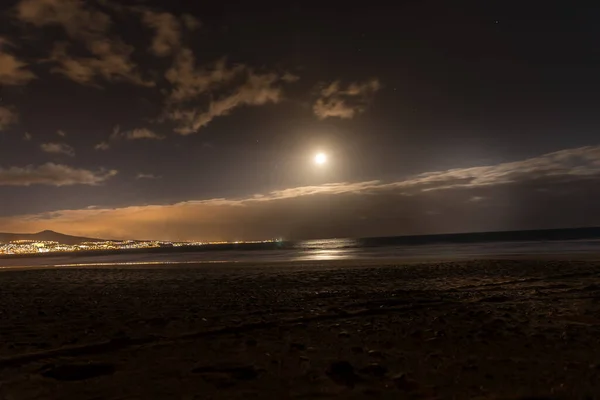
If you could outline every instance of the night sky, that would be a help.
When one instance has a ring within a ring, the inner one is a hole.
[[[428,1],[346,2],[23,0],[1,2],[0,36],[0,232],[32,232],[49,229],[65,233],[106,238],[193,240],[307,239],[588,226],[600,224],[600,6],[594,2]],[[313,159],[319,151],[327,155],[327,163],[318,166]]]

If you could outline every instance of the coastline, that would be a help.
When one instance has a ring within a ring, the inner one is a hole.
[[[454,262],[486,262],[499,260],[532,261],[583,261],[600,262],[600,250],[596,253],[572,253],[540,254],[518,253],[508,254],[504,253],[470,254],[451,256],[412,256],[377,258],[354,258],[326,260],[312,259],[290,260],[259,260],[255,261],[241,260],[190,260],[186,261],[150,259],[146,260],[140,259],[139,254],[134,258],[118,260],[106,259],[118,254],[96,254],[78,257],[70,255],[43,256],[35,257],[40,260],[49,261],[44,264],[32,264],[29,256],[16,256],[4,259],[0,257],[0,271],[74,268],[79,269],[109,269],[120,268],[155,269],[185,267],[198,267],[219,265],[221,267],[249,267],[253,268],[272,267],[314,267],[337,268],[378,266],[379,267],[392,267],[402,265],[412,265]]]

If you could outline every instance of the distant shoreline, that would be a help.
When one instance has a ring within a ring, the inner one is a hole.
[[[1,254],[0,259],[52,258],[65,257],[80,257],[122,255],[168,254],[203,253],[214,251],[288,251],[292,250],[305,251],[327,249],[360,249],[394,247],[416,247],[424,245],[452,245],[502,243],[549,242],[587,240],[600,240],[600,228],[595,227],[587,228],[552,229],[544,230],[508,231],[404,236],[378,237],[354,239],[321,239],[301,241],[226,243],[183,246],[167,246],[148,248],[93,250],[16,254]]]

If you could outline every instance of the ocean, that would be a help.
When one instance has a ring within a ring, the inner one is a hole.
[[[395,260],[404,261],[450,260],[501,257],[544,256],[570,256],[574,258],[581,256],[600,255],[600,228],[580,228],[547,230],[433,235],[351,239],[347,238],[265,243],[214,245],[180,248],[165,248],[131,252],[84,254],[65,254],[45,256],[0,258],[0,268],[35,266],[51,266],[60,267],[106,265],[173,264],[201,262],[206,263],[238,262],[243,263],[253,262],[266,263],[271,262]]]

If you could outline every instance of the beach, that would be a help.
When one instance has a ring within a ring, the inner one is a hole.
[[[263,263],[222,263],[78,266],[57,268],[8,268],[0,271],[0,399],[166,399],[297,398],[465,399],[600,398],[600,262],[591,257],[583,260],[502,257],[498,259],[422,262],[392,261],[326,261]]]

